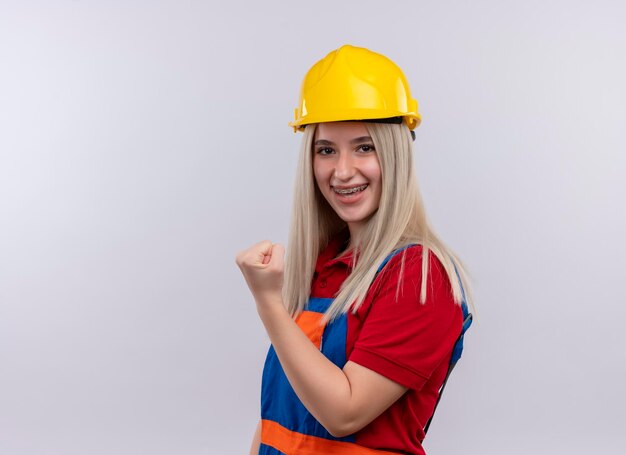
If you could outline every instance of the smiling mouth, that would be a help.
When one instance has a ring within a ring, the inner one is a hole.
[[[366,188],[368,187],[368,183],[363,185],[352,188],[346,189],[340,189],[333,187],[332,188],[333,191],[338,194],[345,195],[357,193],[362,191]]]

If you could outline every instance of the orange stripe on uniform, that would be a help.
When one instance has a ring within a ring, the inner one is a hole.
[[[324,314],[310,311],[303,311],[296,319],[295,321],[300,328],[319,350],[320,349],[322,336],[325,326],[319,324]]]
[[[275,422],[263,419],[262,426],[261,443],[272,447],[279,451],[289,455],[386,455],[397,455],[397,453],[371,449],[348,442],[330,440],[319,437],[307,435],[295,432],[288,429]]]

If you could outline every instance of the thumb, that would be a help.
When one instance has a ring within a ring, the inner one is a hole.
[[[272,244],[272,250],[270,263],[274,266],[280,268],[278,269],[283,269],[284,265],[285,247],[281,244]]]

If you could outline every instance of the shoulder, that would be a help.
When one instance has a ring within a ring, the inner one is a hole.
[[[424,247],[418,244],[408,246],[393,252],[392,256],[375,278],[371,290],[375,292],[385,288],[390,289],[393,285],[418,297],[423,280],[424,262]],[[428,261],[426,271],[427,302],[436,295],[438,300],[444,299],[453,301],[450,280],[441,261],[432,251],[428,249]]]

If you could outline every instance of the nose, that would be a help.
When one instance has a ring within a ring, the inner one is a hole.
[[[343,181],[348,181],[354,176],[355,172],[355,168],[352,155],[347,152],[340,152],[337,159],[334,174],[337,179]]]

